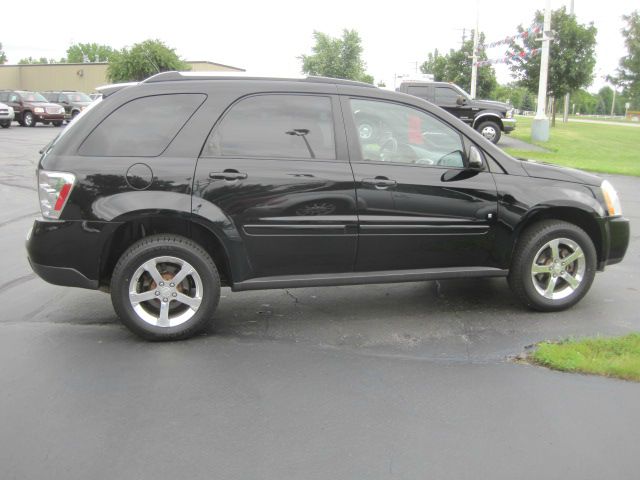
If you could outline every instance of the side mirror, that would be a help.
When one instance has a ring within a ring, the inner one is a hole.
[[[470,148],[468,162],[468,167],[475,169],[481,169],[483,166],[483,159],[482,155],[476,146],[472,145]]]
[[[459,94],[456,101],[457,105],[463,106],[466,102],[466,100],[464,96],[460,95]]]

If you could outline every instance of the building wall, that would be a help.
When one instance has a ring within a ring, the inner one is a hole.
[[[33,91],[60,90],[75,90],[90,93],[94,91],[96,87],[110,83],[107,79],[107,63],[82,63],[80,64],[43,64],[21,65],[0,65],[0,89],[24,90]],[[245,70],[239,68],[218,64],[212,62],[197,61],[188,63],[193,71],[236,71],[240,72]]]

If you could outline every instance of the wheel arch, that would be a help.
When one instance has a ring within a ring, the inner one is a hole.
[[[501,117],[499,113],[490,111],[491,112],[484,112],[479,114],[475,116],[472,125],[474,129],[480,124],[485,121],[490,121],[488,120],[494,121],[498,124],[502,132],[504,126]]]
[[[221,233],[214,228],[209,228],[200,222],[195,222],[190,216],[180,212],[165,212],[161,214],[151,214],[144,212],[132,213],[123,219],[119,219],[119,225],[104,244],[100,261],[99,282],[102,289],[108,288],[113,271],[118,260],[127,248],[135,242],[147,236],[157,234],[172,234],[184,236],[197,243],[207,251],[211,256],[218,269],[223,285],[229,285],[234,281],[228,249]]]
[[[604,239],[604,233],[598,221],[596,212],[575,206],[547,206],[534,209],[525,217],[522,220],[515,229],[509,259],[512,259],[516,247],[524,231],[531,226],[543,220],[558,220],[573,224],[585,231],[592,241],[596,250],[598,267],[602,264],[604,257],[605,244]]]

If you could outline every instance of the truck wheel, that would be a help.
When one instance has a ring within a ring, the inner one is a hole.
[[[120,258],[114,270],[111,281],[111,297],[114,308],[124,325],[142,338],[157,341],[186,339],[198,333],[210,323],[219,300],[221,287],[217,269],[209,254],[200,246],[188,239],[177,235],[152,235],[139,240],[126,250]]]
[[[488,140],[495,144],[497,144],[501,136],[501,130],[499,124],[493,121],[486,121],[479,124],[475,129]]]
[[[22,120],[22,125],[26,127],[35,127],[36,124],[35,119],[32,113],[28,111],[23,113]]]
[[[11,127],[11,122],[6,122],[1,124],[2,128],[7,129]]]
[[[63,121],[53,121],[53,126],[58,127],[62,126],[63,125]]]
[[[588,291],[595,277],[597,258],[595,247],[589,236],[580,228],[573,224],[556,220],[546,220],[535,224],[526,230],[519,241],[515,250],[508,278],[509,284],[514,293],[524,304],[533,309],[546,312],[563,310],[576,304]]]

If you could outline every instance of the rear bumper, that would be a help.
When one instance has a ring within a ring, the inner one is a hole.
[[[47,221],[37,218],[27,236],[26,245],[29,262],[34,272],[47,282],[58,285],[95,289],[99,288],[100,268],[108,241],[115,230],[121,224],[108,222],[64,221]]]

